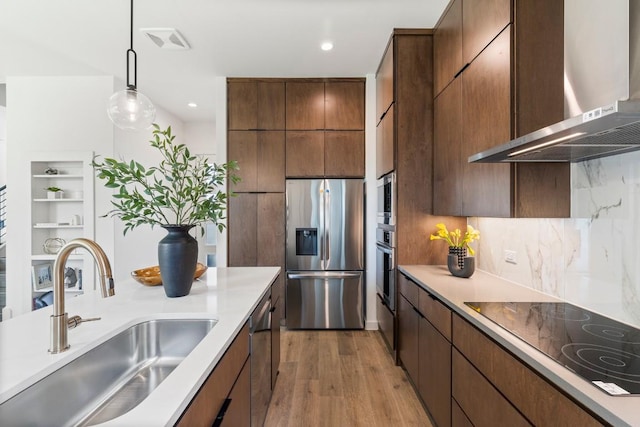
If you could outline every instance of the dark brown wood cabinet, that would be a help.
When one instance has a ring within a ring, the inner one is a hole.
[[[444,64],[436,67],[434,170],[434,214],[450,215],[510,217],[567,217],[570,212],[570,190],[569,165],[556,163],[516,164],[494,164],[468,163],[469,156],[563,119],[563,18],[563,3],[552,0],[534,2],[523,0],[454,0],[449,6],[435,31],[435,56]]]
[[[462,142],[461,146],[462,166],[462,208],[461,215],[470,215],[496,217],[509,217],[511,213],[511,172],[509,164],[469,163],[465,161],[469,156],[494,146],[497,141],[508,141],[510,137],[510,114],[511,108],[510,99],[510,31],[507,29],[500,34],[469,66],[462,74]]]
[[[176,426],[212,426],[226,399],[233,393],[233,399],[226,410],[230,413],[228,423],[225,416],[225,425],[242,426],[249,426],[248,410],[251,398],[248,385],[249,329],[246,323],[223,356],[182,415]]]
[[[245,397],[250,395],[251,386],[250,379],[250,361],[247,359],[244,366],[237,379],[229,395],[230,402],[224,415],[221,422],[220,427],[250,427],[251,401]]]
[[[376,76],[376,119],[379,123],[385,113],[390,107],[394,101],[394,50],[392,46],[387,46],[387,48],[379,66]]]
[[[445,87],[453,80],[457,73],[461,71],[463,67],[462,46],[462,6],[463,0],[453,0],[449,4],[439,21],[434,36],[434,91],[436,95],[440,94]]]
[[[302,81],[288,80],[286,84],[287,113],[286,128],[286,178],[336,177],[365,177],[365,149],[364,130],[365,108],[365,85],[363,79],[323,79],[319,80],[310,79]]]
[[[285,227],[284,223],[285,213],[284,193],[240,193],[233,197],[229,198],[228,209],[228,216],[233,219],[228,223],[229,237],[228,262],[229,266],[279,266],[284,269],[284,251]]]
[[[285,87],[283,81],[269,81],[242,79],[229,79],[227,83],[228,117],[228,129],[233,130],[285,130]]]
[[[286,84],[286,130],[321,130],[325,129],[325,95],[324,82],[306,81],[288,81]]]
[[[376,311],[378,322],[378,326],[384,340],[390,350],[396,349],[395,340],[396,335],[395,332],[395,320],[396,318],[394,314],[385,303],[380,295],[377,293],[376,304]]]
[[[241,179],[237,184],[230,183],[230,189],[235,192],[284,192],[285,186],[285,131],[228,131],[228,158],[237,161],[239,169],[236,173]]]
[[[462,60],[463,64],[471,63],[477,55],[497,37],[508,24],[512,22],[511,9],[512,2],[521,3],[517,0],[462,0]]]
[[[364,130],[365,124],[365,85],[363,81],[352,82],[336,81],[327,81],[325,84],[325,124],[324,128],[330,130]]]
[[[491,425],[494,420],[501,425],[518,425],[523,418],[527,425],[565,425],[598,426],[603,424],[583,408],[518,359],[458,315],[454,315],[452,321],[453,344],[456,349],[453,353],[453,398],[474,425]]]
[[[394,123],[394,105],[392,104],[385,113],[381,120],[376,127],[376,169],[377,177],[380,177],[394,170],[395,166],[395,158]]]
[[[398,342],[398,359],[404,367],[416,390],[435,423],[440,426],[447,426],[451,424],[451,311],[434,297],[404,275],[400,273],[399,277]]]

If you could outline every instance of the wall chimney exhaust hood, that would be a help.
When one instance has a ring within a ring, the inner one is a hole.
[[[633,151],[640,150],[640,64],[636,64],[640,57],[640,2],[632,0],[565,0],[564,87],[565,109],[565,120],[520,137],[469,157],[469,162],[576,162]]]

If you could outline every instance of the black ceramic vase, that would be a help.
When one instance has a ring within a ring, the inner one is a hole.
[[[168,233],[158,244],[158,258],[163,287],[167,297],[181,297],[189,294],[194,278],[194,274],[196,269],[198,252],[198,245],[196,239],[189,234],[189,230],[195,225],[161,225]]]
[[[450,247],[447,262],[448,268],[452,275],[457,277],[468,278],[475,272],[475,258],[467,256],[467,252],[466,248]]]

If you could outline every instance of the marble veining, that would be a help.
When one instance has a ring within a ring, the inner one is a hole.
[[[571,164],[572,190],[571,194],[572,212],[569,219],[524,219],[470,218],[468,222],[481,231],[481,239],[476,243],[478,268],[506,279],[560,298],[636,326],[640,327],[640,260],[637,254],[640,234],[640,151]],[[517,254],[517,264],[504,262],[504,250],[514,250]]]

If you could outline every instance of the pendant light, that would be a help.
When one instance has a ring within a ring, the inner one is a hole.
[[[128,130],[140,130],[150,128],[155,119],[156,111],[154,106],[148,98],[137,90],[137,55],[133,48],[133,0],[131,0],[130,23],[130,47],[126,52],[126,85],[126,89],[114,93],[109,99],[107,112],[112,122],[121,129]]]

